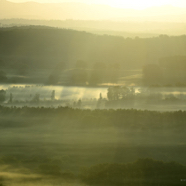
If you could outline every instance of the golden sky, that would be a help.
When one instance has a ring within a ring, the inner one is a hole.
[[[154,6],[158,6],[169,5],[180,7],[186,7],[186,0],[33,0],[33,1],[37,2],[42,3],[52,3],[69,2],[78,2],[94,4],[102,4],[109,5],[115,7],[127,8],[142,9]],[[32,0],[9,0],[7,1],[16,2],[23,2],[32,1]]]

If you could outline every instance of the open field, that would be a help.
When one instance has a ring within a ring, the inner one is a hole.
[[[12,180],[16,184],[30,183],[32,185],[33,183],[47,185],[65,182],[71,185],[77,182],[83,183],[79,176],[84,168],[106,163],[111,164],[117,164],[134,162],[138,159],[152,158],[161,161],[168,162],[175,161],[186,166],[185,155],[186,157],[185,129],[186,113],[181,111],[177,112],[165,112],[165,113],[146,111],[128,110],[85,110],[65,108],[62,107],[57,109],[51,108],[12,108],[0,107],[0,145],[1,149],[0,156],[0,163],[1,165],[0,178],[1,176],[6,184]],[[46,174],[51,176],[46,178]],[[13,186],[14,183],[7,184]],[[46,179],[49,182],[46,184]],[[84,182],[89,184],[89,181]]]

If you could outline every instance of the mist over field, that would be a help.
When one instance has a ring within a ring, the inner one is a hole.
[[[186,140],[185,136],[186,110],[186,6],[183,0],[171,1],[140,1],[122,2],[109,0],[91,1],[39,1],[31,2],[12,0],[13,1],[0,0],[0,186],[122,186],[153,186],[157,185],[166,186],[180,186],[185,184],[186,174]]]

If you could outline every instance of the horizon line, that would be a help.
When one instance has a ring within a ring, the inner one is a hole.
[[[0,2],[6,1],[7,2],[18,4],[30,3],[45,4],[82,4],[95,6],[94,5],[100,6],[98,5],[103,6],[105,6],[118,9],[127,9],[140,11],[141,10],[145,10],[153,8],[170,7],[184,9],[186,8],[186,6],[177,6],[170,4],[159,5],[158,7],[158,5],[154,6],[150,6],[141,8],[127,7],[121,6],[123,7],[108,5],[110,4],[99,3],[95,3],[79,2],[72,1],[70,2],[65,1],[63,2],[38,2],[35,0],[26,0],[23,2],[16,2],[9,0],[0,0]]]

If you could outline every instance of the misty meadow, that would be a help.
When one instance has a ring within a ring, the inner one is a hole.
[[[0,186],[125,186],[178,186],[185,185],[186,181],[186,86],[186,4],[183,0],[171,1],[148,1],[144,0],[138,1],[101,0],[97,1],[69,0],[37,0],[33,2],[13,0],[0,0]]]

